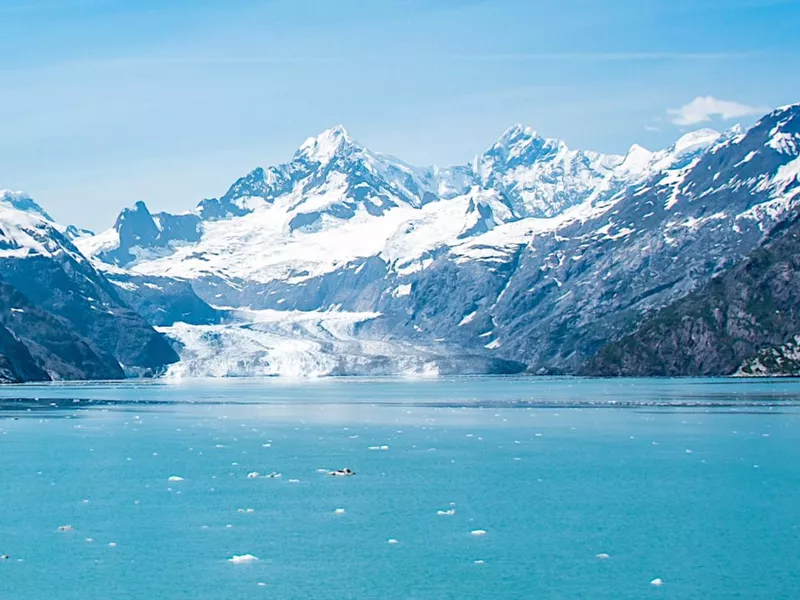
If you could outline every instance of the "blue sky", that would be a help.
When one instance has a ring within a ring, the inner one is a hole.
[[[0,188],[26,189],[58,220],[98,229],[109,227],[120,208],[142,198],[154,210],[186,210],[204,197],[222,194],[233,180],[256,166],[286,161],[305,138],[340,122],[363,144],[417,164],[462,164],[489,145],[511,124],[521,122],[577,148],[623,153],[633,142],[652,148],[666,146],[687,129],[753,122],[756,112],[799,100],[800,4],[797,0],[547,0],[248,0],[0,0]]]

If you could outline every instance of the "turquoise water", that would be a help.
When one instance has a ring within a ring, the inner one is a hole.
[[[800,381],[669,380],[599,381],[510,378],[463,378],[435,380],[226,381],[222,382],[25,386],[0,388],[0,475],[3,509],[0,513],[0,555],[0,599],[236,599],[287,598],[361,599],[662,598],[797,598],[800,590]],[[355,477],[330,477],[317,470],[348,467],[357,472]],[[260,560],[236,565],[227,559],[248,553]],[[283,474],[280,478],[247,478],[250,472]]]

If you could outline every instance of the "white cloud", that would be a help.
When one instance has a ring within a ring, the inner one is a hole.
[[[699,96],[679,108],[666,110],[675,125],[691,125],[711,121],[713,117],[718,116],[725,120],[764,113],[766,109],[760,107],[752,106],[732,101],[720,100],[710,96]]]

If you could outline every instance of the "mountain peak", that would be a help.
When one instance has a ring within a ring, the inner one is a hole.
[[[355,145],[353,140],[343,125],[337,125],[324,131],[316,137],[309,137],[300,147],[295,156],[298,157],[303,157],[322,164],[329,162],[338,154],[347,148]]]
[[[498,142],[500,144],[507,145],[512,144],[524,139],[531,139],[540,137],[537,131],[530,127],[517,123],[508,128],[501,136]]]
[[[53,221],[52,217],[37,203],[26,193],[21,191],[5,190],[0,190],[0,201],[13,207],[18,210],[26,212],[35,213],[49,221]]]
[[[717,141],[722,135],[719,131],[708,128],[704,128],[684,134],[674,143],[672,147],[674,154],[681,155],[709,147]]]
[[[125,223],[136,228],[142,223],[152,224],[153,223],[151,214],[145,203],[141,200],[135,202],[133,207],[123,209],[118,216],[114,227],[119,232]]]

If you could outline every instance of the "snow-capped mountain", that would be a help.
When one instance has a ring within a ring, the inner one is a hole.
[[[595,204],[649,173],[663,170],[713,142],[720,134],[703,131],[665,151],[652,153],[635,146],[627,157],[569,150],[563,142],[542,138],[530,130],[515,125],[471,164],[449,168],[413,167],[397,159],[371,151],[357,144],[341,126],[304,141],[289,163],[267,168],[257,168],[235,182],[221,198],[203,200],[194,211],[177,215],[165,213],[150,214],[143,202],[123,211],[113,228],[96,236],[82,237],[76,242],[86,254],[100,260],[142,275],[172,276],[196,280],[218,279],[256,282],[295,281],[334,272],[341,265],[376,255],[400,271],[424,262],[440,248],[460,245],[505,223],[529,219],[553,219],[590,199]]]
[[[340,126],[305,141],[288,163],[254,170],[234,183],[222,197],[203,200],[194,210],[178,215],[150,213],[144,203],[122,212],[113,228],[101,234],[76,236],[75,243],[117,285],[128,302],[183,341],[182,355],[193,356],[192,373],[202,372],[203,352],[186,346],[201,339],[180,322],[208,328],[205,340],[240,339],[242,325],[249,335],[266,330],[263,321],[242,316],[265,310],[282,311],[286,316],[330,311],[377,315],[364,321],[354,316],[353,335],[363,342],[386,341],[427,349],[434,356],[443,343],[450,352],[523,361],[534,371],[574,371],[603,344],[633,330],[644,315],[683,296],[748,255],[795,204],[798,105],[771,112],[747,132],[702,130],[686,134],[666,149],[652,152],[635,145],[623,157],[569,149],[563,142],[543,138],[517,125],[469,164],[449,168],[417,167],[362,147]],[[322,352],[352,341],[349,335],[314,346]],[[251,374],[274,372],[275,357],[271,367],[255,366]],[[289,329],[308,335],[306,326]],[[325,317],[313,318],[323,330]]]
[[[68,229],[56,224],[45,211],[28,196],[20,192],[0,191],[0,336],[7,340],[10,354],[3,352],[9,362],[2,370],[2,378],[8,380],[96,378],[121,378],[124,372],[153,372],[161,370],[178,358],[166,341],[139,315],[121,301],[116,287],[110,284],[75,247],[67,235]]]

